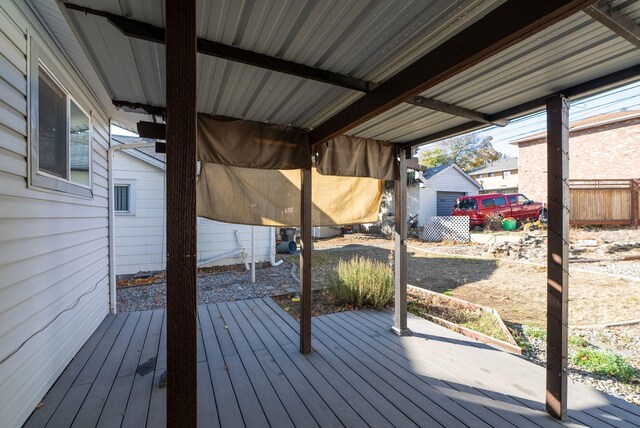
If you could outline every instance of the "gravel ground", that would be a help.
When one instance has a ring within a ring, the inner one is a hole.
[[[607,349],[621,355],[635,367],[640,376],[640,325],[612,327],[604,329],[571,330],[570,335],[580,336],[590,344],[598,348]],[[609,376],[588,373],[569,362],[569,376],[571,380],[580,382],[589,385],[598,390],[615,396],[636,405],[640,405],[640,377],[634,383],[623,383]],[[545,366],[546,356],[546,341],[543,339],[531,337],[523,333],[531,345],[524,353],[527,358],[539,365]],[[570,345],[569,349],[570,355],[574,347]]]
[[[576,269],[586,270],[594,272],[604,273],[640,279],[640,261],[620,261],[618,262],[609,262],[587,263],[574,264],[572,267]]]
[[[198,277],[198,303],[203,304],[273,296],[298,291],[298,285],[291,274],[292,266],[285,262],[279,266],[275,267],[268,266],[260,269],[256,267],[256,283],[251,283],[251,273],[240,267],[224,272],[199,272]],[[148,285],[119,288],[117,292],[118,312],[128,312],[166,308],[166,281],[161,281],[156,283]]]

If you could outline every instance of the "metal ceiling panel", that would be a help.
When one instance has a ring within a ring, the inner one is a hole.
[[[201,0],[198,4],[199,36],[245,49],[376,82],[382,81],[480,18],[503,2],[487,0],[430,0],[406,2],[365,0],[349,1],[278,0],[259,2],[248,0]],[[585,14],[580,13],[553,26],[425,92],[424,96],[486,113],[493,113],[579,83],[640,63],[640,50]],[[360,92],[208,56],[198,55],[198,110],[207,113],[312,128],[359,97]],[[68,18],[107,92],[111,98],[161,106],[165,105],[165,73],[164,46],[126,37],[103,18],[66,10]],[[469,120],[414,106],[403,104],[355,128],[351,134],[400,142],[408,141],[464,123]],[[72,0],[78,4],[164,27],[164,2],[160,0]],[[616,0],[613,5],[632,19],[640,21],[640,0]],[[52,0],[31,0],[35,7],[51,9]]]
[[[546,95],[557,91],[640,63],[640,50],[585,14],[580,13],[545,30],[527,41],[510,48],[476,66],[462,72],[455,77],[421,94],[422,96],[490,114]],[[415,107],[406,108],[390,110],[403,114],[380,115],[352,131],[356,135],[369,130],[384,129],[385,138],[398,142],[406,142],[422,136],[445,130],[468,121],[463,119],[441,120],[442,113],[430,112],[426,109]],[[635,2],[625,8],[640,17],[640,2]],[[415,124],[426,127],[421,131],[407,132],[408,129],[415,129]],[[380,128],[381,124],[390,121],[385,127]]]

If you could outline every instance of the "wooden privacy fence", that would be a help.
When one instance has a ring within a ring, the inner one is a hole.
[[[627,225],[639,226],[640,216],[639,185],[640,179],[603,179],[601,180],[570,180],[570,223],[577,225]]]

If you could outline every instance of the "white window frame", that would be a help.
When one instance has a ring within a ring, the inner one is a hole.
[[[114,205],[114,211],[115,215],[120,216],[136,216],[136,180],[130,179],[114,179],[114,187],[113,191],[114,199],[113,201]],[[128,195],[129,201],[129,211],[115,211],[115,186],[128,186],[129,190]]]
[[[93,140],[92,115],[69,91],[70,84],[65,78],[65,74],[56,66],[49,56],[34,39],[30,37],[29,57],[29,94],[28,99],[29,111],[29,187],[40,190],[51,191],[89,199],[93,198],[92,184],[93,160]],[[68,160],[67,165],[67,178],[59,177],[39,169],[39,105],[38,101],[39,83],[39,76],[41,70],[51,79],[66,96],[66,134]],[[70,107],[72,101],[89,119],[89,131],[88,169],[89,185],[71,181],[70,120]]]
[[[507,170],[506,170],[502,172],[502,178],[505,179],[509,178],[511,174],[511,171]]]

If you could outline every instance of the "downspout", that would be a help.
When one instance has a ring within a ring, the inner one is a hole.
[[[256,276],[255,269],[256,265],[255,258],[255,226],[252,225],[251,228],[251,282],[255,284]]]
[[[276,241],[275,237],[276,229],[275,227],[271,227],[272,230],[270,234],[270,263],[272,267],[280,266],[283,262],[283,260],[275,261],[276,249]]]
[[[115,240],[114,219],[115,215],[114,196],[113,169],[113,158],[115,151],[119,150],[141,148],[155,147],[155,143],[132,143],[128,144],[110,145],[107,158],[108,162],[108,184],[109,188],[108,195],[108,203],[109,209],[108,213],[109,265],[109,301],[110,313],[117,314],[116,285],[115,262]]]

